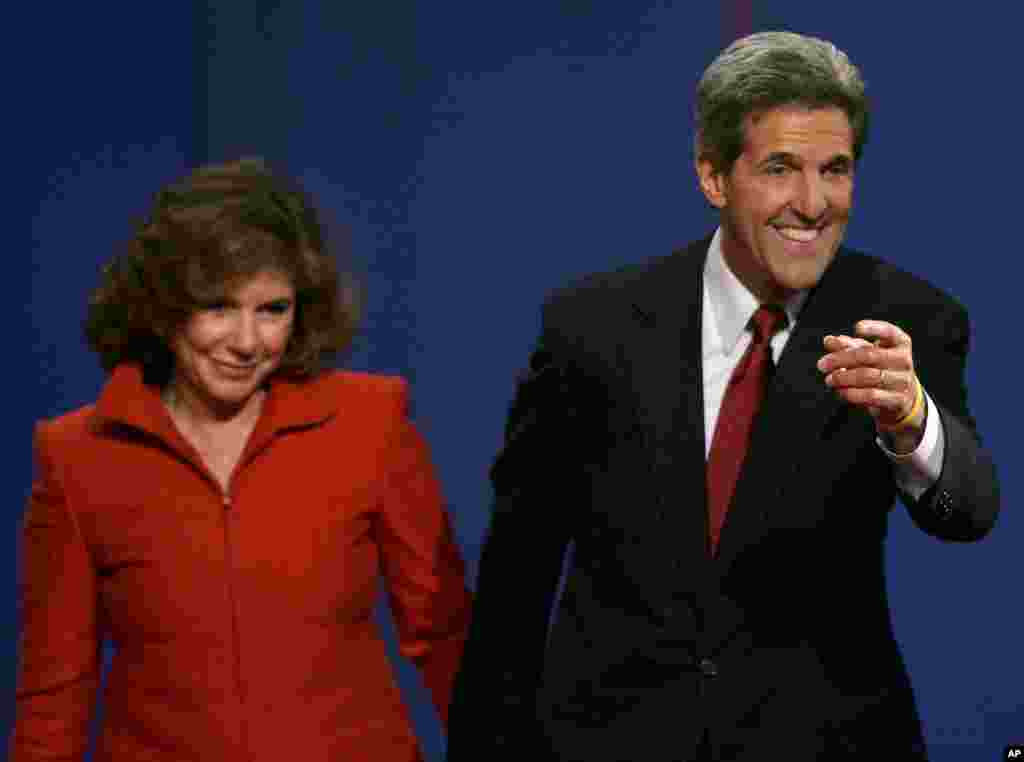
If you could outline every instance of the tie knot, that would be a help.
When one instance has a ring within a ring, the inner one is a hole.
[[[754,333],[755,341],[768,341],[775,333],[784,328],[787,322],[787,316],[783,309],[777,305],[770,304],[760,306],[755,312],[751,319],[750,325]]]

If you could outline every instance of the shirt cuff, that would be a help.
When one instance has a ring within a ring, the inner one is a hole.
[[[941,474],[944,451],[944,433],[940,415],[930,396],[924,391],[928,414],[922,440],[914,451],[904,454],[895,453],[889,450],[880,436],[876,437],[876,442],[893,463],[895,480],[899,488],[915,500],[919,499],[927,490],[937,482]]]

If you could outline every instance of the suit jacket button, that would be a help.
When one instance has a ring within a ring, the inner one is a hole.
[[[936,508],[939,518],[943,520],[947,520],[953,516],[953,501],[952,497],[948,491],[942,490],[939,494],[936,501]]]
[[[718,674],[718,668],[714,661],[708,658],[702,658],[698,663],[698,668],[703,675],[708,678],[715,678]]]

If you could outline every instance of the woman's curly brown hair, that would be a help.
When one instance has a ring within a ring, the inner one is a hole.
[[[85,324],[85,337],[107,371],[122,363],[140,363],[147,383],[165,384],[175,364],[169,340],[200,307],[222,300],[234,285],[264,270],[279,271],[291,279],[297,295],[294,331],[277,373],[294,377],[313,375],[323,367],[325,355],[346,349],[353,338],[358,316],[355,287],[351,274],[340,274],[335,258],[325,251],[324,234],[316,212],[304,191],[271,173],[260,159],[247,159],[203,167],[159,192],[149,215],[138,227],[125,252],[104,266],[100,284],[91,297]]]

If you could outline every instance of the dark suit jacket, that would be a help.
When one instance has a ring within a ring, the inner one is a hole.
[[[586,279],[553,295],[544,308],[542,338],[513,402],[504,447],[491,471],[497,502],[482,558],[475,612],[450,714],[449,762],[538,759],[583,761],[925,759],[911,688],[890,624],[882,562],[888,517],[897,496],[891,464],[877,445],[871,417],[837,399],[815,368],[825,334],[852,333],[855,321],[868,317],[894,322],[912,335],[917,370],[945,430],[945,455],[940,481],[918,501],[906,498],[912,518],[924,531],[945,540],[976,540],[991,528],[999,506],[994,464],[981,447],[965,401],[964,374],[969,325],[964,309],[936,288],[875,258],[843,250],[808,299],[782,355],[757,421],[715,561],[707,558],[701,355],[702,276],[708,239],[669,256]],[[550,634],[546,633],[549,608],[569,541],[576,549]]]

